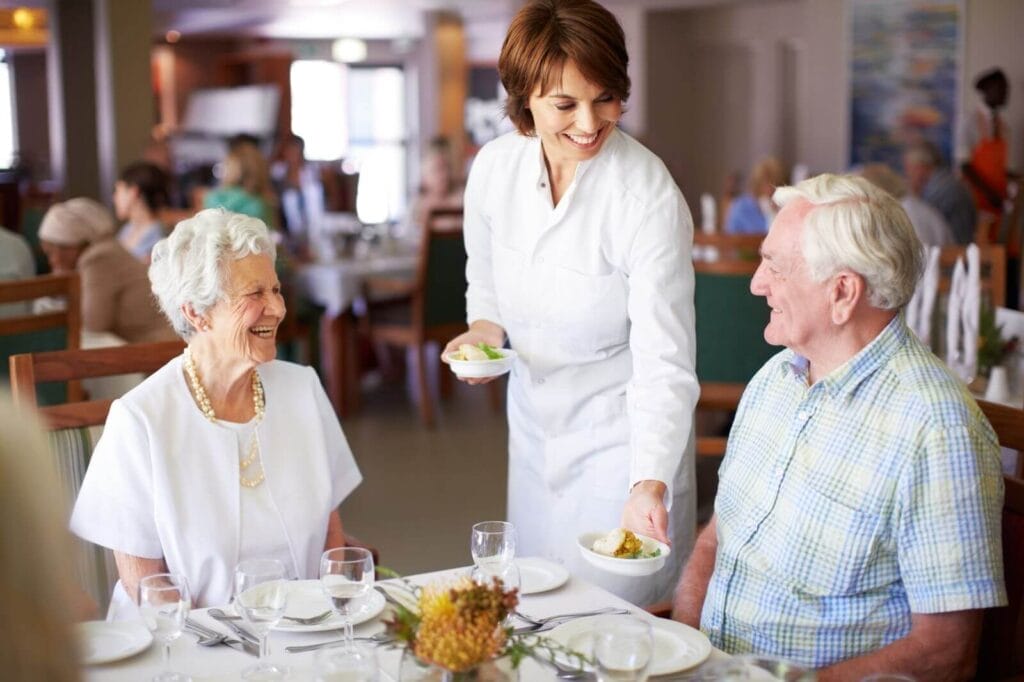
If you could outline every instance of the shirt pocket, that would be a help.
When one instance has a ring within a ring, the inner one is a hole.
[[[545,304],[547,316],[552,326],[561,330],[560,335],[571,349],[589,354],[625,344],[628,338],[627,285],[625,277],[614,269],[606,273],[589,273],[560,265],[550,266],[549,273],[550,288]]]
[[[771,515],[763,524],[764,533],[755,538],[757,553],[763,563],[760,568],[791,588],[792,592],[820,596],[844,596],[867,592],[889,581],[881,567],[884,524],[881,515],[854,508],[835,500],[810,486],[804,485],[799,495],[781,494]]]

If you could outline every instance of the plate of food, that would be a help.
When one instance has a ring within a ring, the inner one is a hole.
[[[612,573],[628,576],[645,576],[653,574],[662,568],[671,551],[669,546],[652,538],[620,528],[607,532],[588,532],[579,536],[578,543],[581,554],[587,562],[596,567]]]
[[[679,622],[662,618],[651,619],[653,642],[653,654],[649,674],[653,676],[672,674],[690,670],[704,662],[711,655],[712,645],[702,632]],[[566,648],[592,658],[594,638],[607,624],[606,619],[615,616],[595,616],[573,620],[558,626],[544,636]],[[572,667],[579,664],[576,660],[561,654],[555,657],[564,665]],[[592,666],[584,663],[582,669],[591,673]]]
[[[78,641],[82,665],[96,665],[115,661],[130,657],[148,648],[153,640],[152,634],[141,621],[91,621],[78,623],[76,627],[76,636]]]
[[[510,371],[517,355],[514,350],[502,348],[496,348],[483,343],[474,345],[468,344],[461,344],[456,350],[445,353],[442,357],[443,361],[447,363],[455,374],[461,378],[482,378],[497,377]]]

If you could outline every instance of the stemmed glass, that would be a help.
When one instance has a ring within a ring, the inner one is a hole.
[[[648,678],[649,672],[653,657],[653,636],[651,623],[633,616],[610,616],[599,620],[594,643],[594,657],[597,663],[596,674],[598,682],[645,682]]]
[[[472,573],[472,579],[477,582],[489,582],[491,577],[499,577],[507,588],[519,588],[520,578],[519,572],[514,562],[516,543],[516,532],[513,524],[503,521],[487,521],[474,524],[471,535],[471,554],[476,567]]]
[[[285,566],[281,561],[274,559],[256,559],[239,562],[235,572],[235,608],[256,633],[260,644],[259,663],[243,672],[242,679],[259,680],[282,680],[288,673],[288,667],[273,664],[267,660],[269,652],[268,641],[270,628],[278,623],[286,610],[288,591]]]
[[[328,550],[322,554],[320,565],[320,579],[323,590],[330,600],[335,611],[343,620],[345,629],[346,646],[351,647],[354,635],[349,606],[351,601],[367,593],[373,585],[375,569],[372,555],[369,550],[359,547],[343,547]]]
[[[344,647],[323,649],[316,654],[315,662],[316,682],[377,682],[379,679],[376,653],[372,647],[355,644],[350,644]]]
[[[190,680],[190,676],[170,671],[170,646],[181,635],[186,617],[189,611],[191,599],[186,579],[183,575],[171,573],[162,573],[145,577],[140,581],[138,594],[140,610],[145,623],[156,639],[164,645],[164,672],[153,678],[154,682],[182,682]]]

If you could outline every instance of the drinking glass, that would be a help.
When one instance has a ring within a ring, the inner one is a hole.
[[[257,559],[240,562],[235,570],[235,586],[236,594],[234,604],[237,611],[256,633],[260,646],[259,662],[254,666],[243,671],[242,678],[249,680],[283,680],[288,674],[288,667],[274,664],[268,660],[269,650],[268,641],[270,628],[277,624],[284,614],[287,604],[288,589],[284,564],[276,559]]]
[[[350,644],[344,647],[323,649],[318,652],[315,661],[315,682],[375,682],[379,681],[376,653],[372,647],[355,644]]]
[[[471,552],[475,565],[487,574],[500,575],[513,561],[515,555],[516,539],[516,532],[513,524],[503,521],[487,521],[477,523],[472,527],[471,542]]]
[[[164,645],[164,672],[153,678],[154,682],[182,682],[190,680],[190,676],[170,671],[170,646],[181,635],[190,607],[190,595],[186,580],[183,575],[172,573],[162,573],[145,577],[140,581],[138,594],[140,610],[145,624],[153,634],[155,639]]]
[[[355,547],[343,547],[328,550],[322,554],[320,565],[320,579],[323,590],[330,600],[335,611],[343,620],[345,628],[346,648],[351,648],[354,634],[349,607],[351,601],[367,593],[373,585],[375,568],[371,552],[365,548]]]
[[[595,624],[594,655],[596,663],[596,677],[599,682],[643,682],[647,680],[653,657],[653,639],[652,626],[648,621],[630,616],[610,616],[601,619]]]

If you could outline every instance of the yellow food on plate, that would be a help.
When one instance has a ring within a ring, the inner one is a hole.
[[[468,344],[461,344],[455,352],[451,356],[453,360],[468,361],[485,361],[489,359],[486,353],[481,349],[475,346]]]
[[[618,528],[611,531],[604,536],[596,539],[591,549],[597,553],[619,558],[638,558],[642,557],[643,543],[633,532],[622,528]]]

